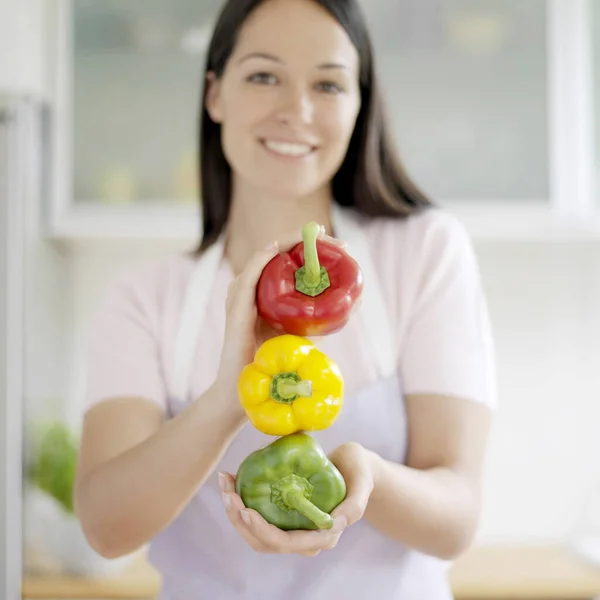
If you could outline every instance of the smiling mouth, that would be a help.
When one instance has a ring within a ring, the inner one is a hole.
[[[318,147],[309,144],[297,142],[282,142],[263,139],[260,141],[266,149],[281,156],[294,157],[300,158],[312,154]]]

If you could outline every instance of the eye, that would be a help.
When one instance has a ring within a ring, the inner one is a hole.
[[[277,82],[276,78],[273,74],[266,72],[260,72],[250,75],[247,79],[248,82],[255,83],[263,85],[273,85]]]
[[[337,83],[330,81],[322,81],[317,86],[318,88],[326,93],[331,94],[338,94],[344,91],[342,87]]]

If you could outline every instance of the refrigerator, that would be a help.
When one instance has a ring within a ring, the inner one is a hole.
[[[0,440],[0,599],[16,600],[21,598],[23,555],[22,514],[24,381],[25,329],[24,325],[25,277],[26,207],[43,188],[41,158],[44,154],[45,126],[47,111],[41,102],[25,96],[0,94],[0,425],[2,429]]]

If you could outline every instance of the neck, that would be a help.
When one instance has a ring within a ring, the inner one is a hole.
[[[240,188],[234,185],[231,207],[227,226],[225,254],[235,275],[242,271],[247,261],[255,251],[259,250],[271,242],[298,233],[298,241],[301,241],[300,231],[307,222],[313,220],[324,226],[331,233],[331,222],[330,209],[332,200],[330,190],[326,188],[304,197],[284,197],[265,194],[263,190],[255,191]]]

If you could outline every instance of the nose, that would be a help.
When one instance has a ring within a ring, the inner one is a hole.
[[[282,91],[280,104],[278,108],[278,116],[279,120],[290,125],[312,123],[314,116],[314,105],[309,93],[305,89],[293,88],[291,87]]]

